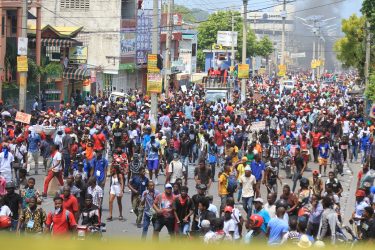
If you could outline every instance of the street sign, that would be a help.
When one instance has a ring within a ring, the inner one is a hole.
[[[300,52],[302,53],[291,53],[290,58],[294,59],[295,58],[305,58],[306,57],[306,53],[304,52]]]
[[[223,48],[221,44],[213,44],[212,46],[212,50],[223,50]]]
[[[220,44],[225,47],[231,47],[232,45],[232,40],[233,42],[233,46],[236,47],[237,47],[237,44],[238,32],[226,31],[218,31],[217,36],[217,44]]]
[[[148,73],[147,76],[147,91],[153,93],[161,93],[162,91],[162,75],[159,73]]]
[[[286,74],[286,65],[280,64],[279,66],[278,64],[278,68],[279,72],[278,70],[278,76],[285,76]]]
[[[18,37],[18,55],[21,56],[27,56],[28,40],[28,38],[26,37]]]
[[[27,56],[17,56],[17,72],[27,72],[28,70],[28,60]]]
[[[243,79],[248,79],[249,77],[249,65],[247,64],[239,64],[238,67],[238,78]]]
[[[157,54],[148,54],[147,67],[148,74],[149,73],[159,73],[160,71],[160,70],[157,66]]]

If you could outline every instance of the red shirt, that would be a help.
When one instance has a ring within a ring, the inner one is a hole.
[[[74,195],[71,195],[67,198],[63,197],[65,196],[63,195],[60,196],[63,198],[63,208],[69,211],[69,212],[74,214],[75,213],[79,211],[79,207],[78,202]]]
[[[61,235],[65,234],[69,232],[69,228],[76,226],[77,224],[75,220],[74,216],[71,212],[67,212],[67,210],[63,209],[62,210],[59,214],[55,214],[49,213],[47,217],[46,224],[48,228],[50,227],[53,222],[53,228],[52,230],[54,235]]]
[[[320,132],[316,133],[317,132],[311,132],[312,142],[312,147],[318,147],[320,143],[321,132],[320,134]]]
[[[215,132],[214,138],[217,145],[218,146],[224,146],[224,141],[225,135],[217,130]]]
[[[96,150],[103,150],[104,148],[104,144],[106,140],[106,139],[103,133],[99,133],[101,134],[95,134],[92,136],[94,141],[94,145],[93,149]]]

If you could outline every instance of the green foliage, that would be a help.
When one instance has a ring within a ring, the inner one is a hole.
[[[204,64],[204,56],[202,51],[205,49],[211,49],[212,44],[216,43],[218,31],[228,31],[232,30],[231,19],[233,13],[234,17],[234,30],[238,32],[238,45],[237,50],[236,59],[242,59],[243,24],[243,20],[239,12],[220,11],[210,15],[206,21],[201,23],[198,27],[198,66],[202,67]],[[257,41],[255,34],[250,30],[248,30],[246,41],[247,41],[247,57],[257,56],[257,55],[265,57],[272,53],[273,49],[273,44],[267,36],[259,41]]]
[[[175,3],[174,8],[174,13],[179,13],[181,14],[184,21],[190,23],[196,22],[197,21],[195,17],[192,13],[192,11],[188,8],[182,5],[176,5]]]
[[[365,89],[365,94],[366,98],[370,100],[375,101],[375,74],[371,74],[369,78],[369,84],[366,90]]]
[[[365,17],[359,17],[354,14],[347,19],[342,19],[342,31],[345,35],[344,37],[336,41],[334,48],[337,54],[337,58],[342,62],[343,66],[347,68],[352,67],[356,68],[360,73],[363,73],[364,64],[365,60],[365,42],[364,44],[366,34],[365,29]]]
[[[38,79],[41,75],[41,67],[39,67],[33,59],[29,58],[28,59],[28,73],[27,78],[28,76],[28,82],[31,83],[36,83]]]
[[[375,1],[373,0],[363,0],[361,11],[362,13],[370,23],[372,32],[375,32]]]
[[[63,71],[62,65],[60,63],[56,62],[52,62],[48,64],[42,69],[43,76],[44,74],[47,77],[55,78],[59,78],[61,75]]]

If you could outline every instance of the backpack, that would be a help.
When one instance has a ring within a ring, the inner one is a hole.
[[[71,227],[70,223],[69,216],[70,212],[67,210],[65,210],[66,221],[68,224],[70,230],[70,225]],[[50,228],[53,233],[53,221],[50,227]],[[54,216],[52,213],[52,222],[54,217]]]
[[[232,175],[229,175],[227,178],[227,189],[228,193],[233,194],[236,190],[238,185],[236,176]]]

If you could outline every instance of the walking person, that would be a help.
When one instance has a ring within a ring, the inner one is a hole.
[[[239,178],[239,183],[242,190],[242,196],[243,208],[245,211],[247,215],[247,217],[250,217],[252,213],[252,207],[255,193],[254,191],[254,187],[256,183],[256,180],[254,175],[252,175],[251,168],[250,166],[246,166],[245,169],[245,174]]]
[[[172,185],[168,183],[168,184],[165,185],[165,191],[157,196],[154,202],[153,207],[157,215],[156,218],[154,226],[154,232],[153,236],[155,240],[159,238],[159,234],[161,230],[165,225],[166,229],[167,227],[168,233],[172,238],[174,232],[175,218],[173,211],[173,202],[175,197],[174,196],[172,192]]]
[[[131,191],[131,197],[132,209],[136,216],[137,216],[136,223],[138,228],[142,227],[141,223],[144,212],[144,204],[142,204],[142,196],[149,184],[149,180],[145,175],[145,171],[144,167],[140,167],[139,170],[139,174],[137,174],[133,175],[128,184],[128,187]]]
[[[113,210],[113,204],[115,199],[117,199],[117,201],[119,212],[119,220],[122,221],[124,220],[122,213],[122,201],[124,186],[124,177],[120,170],[120,167],[117,165],[113,166],[113,167],[111,171],[110,182],[110,187],[109,208],[109,216],[106,221],[111,221],[113,220],[112,216]]]
[[[54,143],[51,147],[51,159],[52,157],[51,165],[48,170],[48,173],[44,183],[43,197],[47,197],[48,186],[51,180],[55,177],[56,177],[59,182],[60,186],[63,186],[64,184],[62,176],[62,162],[61,164],[62,158],[61,154],[58,150],[58,146]]]
[[[154,184],[158,186],[158,179],[157,181],[159,166],[159,156],[161,155],[160,144],[159,142],[155,140],[155,135],[151,135],[150,137],[150,141],[146,143],[145,152],[145,158],[147,165],[147,166],[149,173],[150,180],[153,180],[153,172],[155,176]]]
[[[27,173],[29,173],[31,168],[31,163],[34,162],[35,166],[35,174],[38,174],[39,153],[39,149],[41,141],[41,139],[40,135],[35,132],[33,127],[30,127],[29,130],[29,134],[27,139],[28,147],[27,169]]]
[[[146,238],[148,230],[149,225],[152,223],[154,227],[154,225],[156,218],[155,210],[154,210],[153,206],[155,199],[160,193],[158,190],[155,190],[155,185],[152,180],[148,182],[147,190],[146,190],[142,193],[141,200],[141,206],[144,207],[143,217],[142,234],[142,239]]]
[[[182,186],[181,188],[181,192],[179,197],[176,197],[173,203],[173,210],[178,230],[177,232],[178,234],[187,236],[189,234],[190,228],[190,218],[192,214],[193,216],[194,211],[194,207],[192,199],[188,196],[188,187],[186,186]]]

